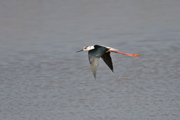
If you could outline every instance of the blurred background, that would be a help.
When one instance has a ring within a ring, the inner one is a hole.
[[[148,119],[153,120],[180,120],[180,35],[180,0],[153,0],[149,1],[145,0],[83,0],[18,0],[1,0],[0,3],[0,98],[0,118],[4,120],[144,120]],[[115,48],[122,52],[142,55],[138,58],[135,58],[117,54],[111,53],[114,66],[114,73],[108,68],[102,60],[100,60],[97,72],[97,80],[94,79],[89,64],[87,52],[76,53],[76,51],[81,49],[85,46],[97,44],[104,45]]]

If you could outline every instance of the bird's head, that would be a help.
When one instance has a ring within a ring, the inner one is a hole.
[[[94,49],[94,46],[86,46],[84,47],[83,48],[83,49],[76,52],[87,51]]]

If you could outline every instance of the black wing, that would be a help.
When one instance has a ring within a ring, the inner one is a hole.
[[[113,69],[112,58],[111,60],[110,52],[106,52],[108,53],[104,53],[101,57],[107,65],[112,71],[113,72],[114,72]]]

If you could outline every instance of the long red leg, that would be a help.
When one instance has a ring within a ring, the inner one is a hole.
[[[132,54],[124,53],[117,51],[111,51],[111,50],[108,52],[112,52],[125,55],[135,57],[139,57],[141,55],[137,54]]]

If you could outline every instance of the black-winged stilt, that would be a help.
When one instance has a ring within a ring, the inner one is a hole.
[[[96,45],[92,46],[87,46],[82,49],[83,50],[76,51],[79,52],[84,51],[88,51],[89,63],[90,61],[91,69],[92,70],[95,80],[96,78],[96,72],[98,64],[99,58],[101,57],[107,65],[112,71],[113,73],[113,66],[110,54],[110,52],[112,52],[116,53],[130,56],[135,57],[139,57],[139,55],[137,54],[131,54],[119,52],[118,50],[110,47],[99,45]]]

